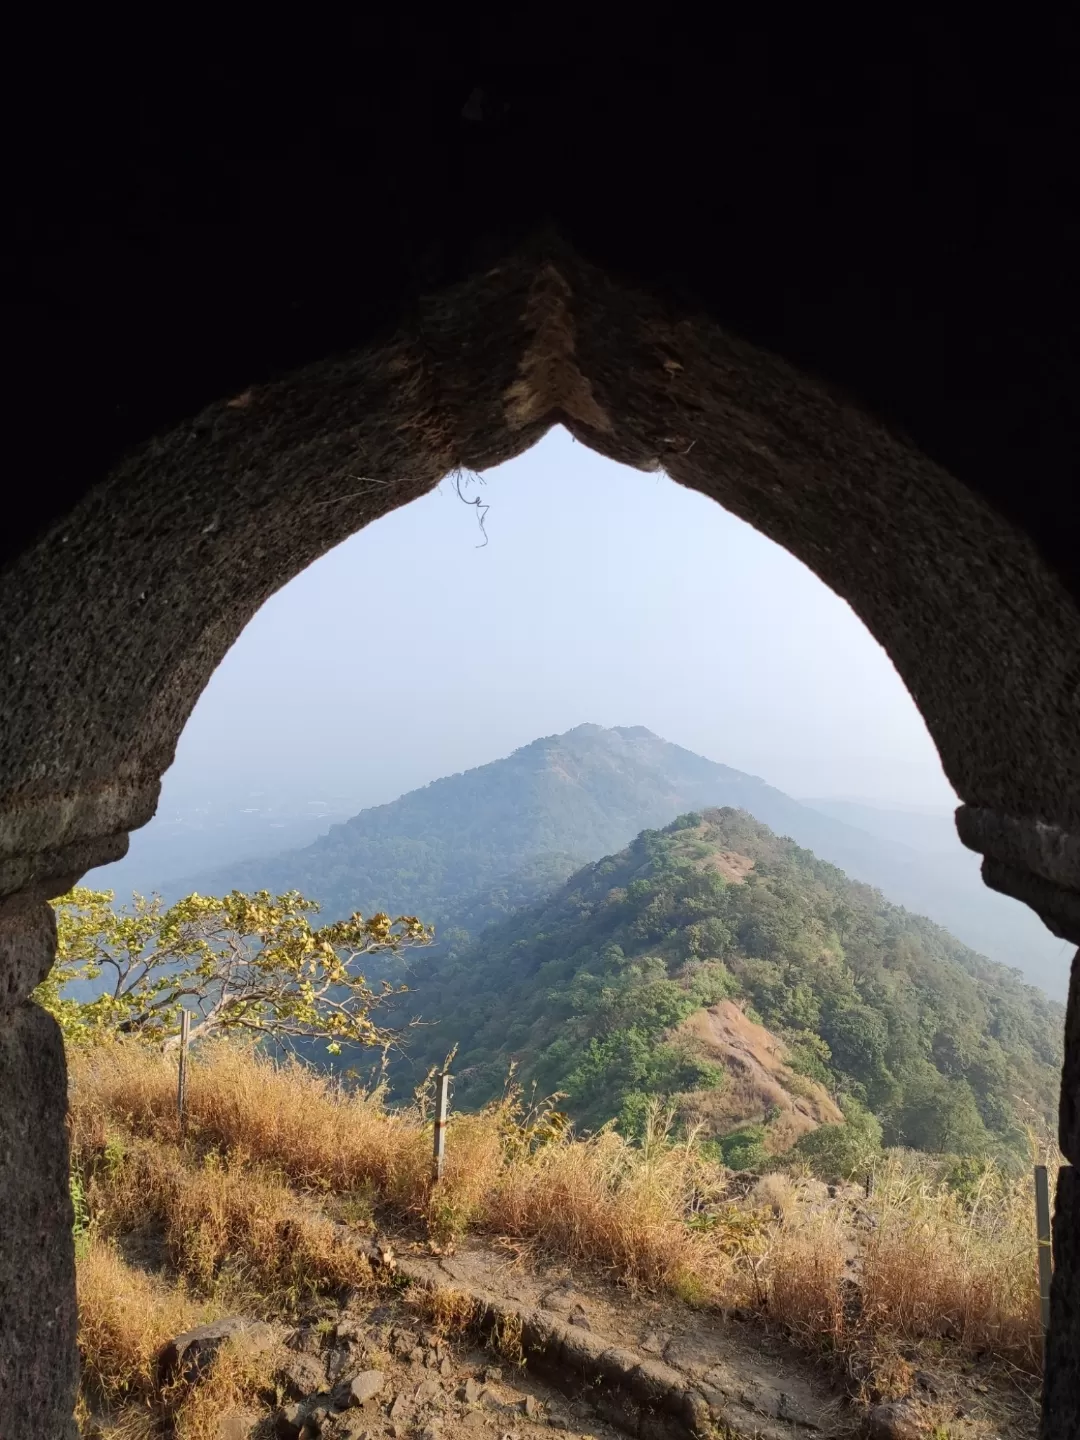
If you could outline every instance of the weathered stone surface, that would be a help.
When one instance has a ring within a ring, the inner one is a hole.
[[[301,1401],[280,1407],[274,1416],[274,1429],[278,1440],[300,1440],[308,1413],[308,1406]]]
[[[1065,1166],[1059,1172],[1053,1220],[1054,1271],[1051,1292],[1051,1322],[1047,1345],[1043,1395],[1042,1440],[1071,1440],[1080,1433],[1080,1186],[1078,1172],[1073,1166]]]
[[[232,1410],[218,1418],[218,1440],[248,1440],[259,1421],[258,1415],[248,1410]]]
[[[358,1407],[381,1393],[385,1384],[385,1374],[378,1370],[368,1370],[359,1373],[348,1382],[347,1391],[347,1402],[350,1406]]]
[[[21,1003],[48,972],[54,960],[56,948],[56,931],[54,910],[42,900],[29,900],[13,897],[5,901],[0,900],[0,1024],[12,1007]]]
[[[557,1314],[568,1315],[579,1301],[571,1287],[565,1284],[561,1284],[546,1292],[540,1299],[540,1306]]]
[[[1080,1164],[1080,951],[1076,951],[1072,961],[1065,1023],[1064,1046],[1064,1061],[1059,1106],[1059,1143],[1064,1156],[1074,1165]]]
[[[264,1322],[234,1315],[196,1327],[171,1339],[159,1351],[156,1364],[159,1383],[166,1384],[180,1376],[189,1382],[197,1381],[206,1371],[221,1348],[228,1344],[240,1353],[249,1356],[264,1353],[278,1343],[279,1331]]]
[[[418,1344],[418,1337],[415,1331],[402,1327],[396,1327],[391,1331],[390,1340],[390,1345],[392,1353],[406,1357]]]
[[[0,1416],[18,1417],[18,1429],[28,1435],[56,1438],[71,1432],[77,1377],[74,1263],[67,1138],[64,1120],[66,1105],[66,1070],[60,1033],[52,1018],[28,1002],[0,1017]]]
[[[912,33],[896,78],[870,113],[841,71],[828,72],[839,103],[823,118],[815,99],[838,49],[825,35],[811,59],[778,60],[773,41],[733,34],[722,84],[687,84],[683,52],[656,66],[648,103],[628,64],[626,85],[565,77],[554,106],[509,78],[493,99],[476,86],[475,47],[409,36],[346,61],[357,95],[328,77],[302,128],[245,100],[200,140],[169,100],[139,99],[140,123],[121,136],[68,86],[55,86],[39,171],[29,136],[14,185],[20,274],[49,276],[9,317],[8,436],[16,479],[0,537],[0,890],[41,900],[124,847],[126,831],[149,818],[183,723],[216,663],[262,600],[320,553],[461,465],[481,469],[523,450],[555,422],[614,459],[667,473],[717,500],[797,555],[854,608],[889,654],[918,704],[956,789],[975,810],[1004,818],[988,878],[1039,908],[1067,934],[1080,922],[1070,866],[1080,825],[1080,543],[1075,505],[1073,223],[1067,200],[1039,187],[1040,224],[1016,222],[1071,126],[1025,126],[1027,87],[1071,117],[1070,85],[1047,53],[981,98],[979,135],[954,97],[968,43]],[[30,1297],[4,1313],[0,1387],[51,1352],[39,1330],[71,1322],[70,1262],[26,1263],[18,1205],[4,1286]],[[726,181],[723,217],[697,176],[756,106],[771,122],[754,126]],[[0,948],[0,1005],[13,1010],[44,958],[38,946]],[[84,188],[53,172],[82,149],[110,156],[117,184]],[[679,195],[681,220],[668,237],[633,222],[644,194]],[[33,1379],[19,1413],[28,1433],[53,1430]],[[984,177],[977,216],[950,156],[963,153]],[[894,163],[920,133],[943,163]],[[324,224],[287,223],[307,214],[313,175],[327,204]],[[50,1395],[69,1386],[71,1365],[40,1361]],[[1065,1148],[1078,1161],[1074,1113]],[[265,223],[269,192],[282,223]]]
[[[304,1352],[300,1352],[291,1357],[278,1368],[276,1377],[287,1395],[293,1398],[303,1398],[317,1393],[326,1388],[326,1375],[324,1366],[319,1359]]]
[[[428,1403],[441,1393],[439,1382],[433,1378],[429,1377],[420,1382],[414,1394],[415,1404],[422,1405]]]
[[[354,1355],[351,1347],[345,1344],[333,1346],[325,1355],[325,1365],[328,1381],[332,1386],[345,1375],[347,1371],[355,1367]]]

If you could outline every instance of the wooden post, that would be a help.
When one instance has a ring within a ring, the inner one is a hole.
[[[177,1106],[180,1129],[182,1136],[185,1129],[185,1113],[188,1047],[190,1030],[191,1012],[185,1009],[181,1014],[181,1025],[177,1095]]]
[[[1050,1322],[1050,1295],[1052,1272],[1052,1243],[1048,1177],[1047,1166],[1037,1164],[1034,1171],[1038,1252],[1038,1266],[1041,1320],[1044,1340],[1049,1330]]]
[[[443,1071],[437,1077],[436,1111],[434,1125],[434,1154],[433,1177],[436,1182],[442,1180],[445,1152],[445,1138],[448,1110],[448,1093],[450,1073]]]

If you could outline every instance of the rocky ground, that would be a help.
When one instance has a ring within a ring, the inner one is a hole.
[[[794,1440],[863,1434],[874,1440],[992,1440],[1018,1440],[1036,1433],[1034,1398],[989,1366],[928,1369],[896,1358],[885,1392],[797,1351],[748,1314],[717,1312],[583,1280],[508,1249],[472,1241],[449,1257],[406,1246],[389,1260],[378,1291],[316,1306],[290,1327],[236,1317],[179,1337],[161,1355],[162,1374],[194,1378],[222,1342],[269,1360],[273,1377],[262,1411],[233,1411],[220,1417],[220,1440],[487,1440],[529,1440],[551,1430],[604,1440],[631,1434],[646,1440],[685,1440],[694,1435]]]

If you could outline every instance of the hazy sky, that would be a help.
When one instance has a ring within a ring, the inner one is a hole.
[[[585,722],[647,726],[665,738],[765,779],[794,795],[860,797],[914,805],[955,804],[924,723],[887,657],[853,613],[799,562],[714,503],[661,477],[616,467],[558,430],[526,455],[486,475],[488,546],[478,549],[477,513],[460,502],[450,482],[338,546],[266,603],[226,657],[193,714],[166,782],[165,799],[260,790],[315,799],[333,792],[365,804],[382,802],[431,779],[499,757],[525,742]]]

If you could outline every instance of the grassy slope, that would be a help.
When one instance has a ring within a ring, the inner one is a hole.
[[[451,1118],[445,1179],[431,1184],[430,1127],[415,1113],[390,1113],[378,1097],[348,1092],[299,1064],[280,1068],[220,1042],[194,1054],[190,1079],[187,1135],[180,1137],[175,1116],[175,1063],[129,1042],[71,1056],[73,1162],[84,1201],[78,1248],[85,1410],[128,1405],[134,1426],[115,1435],[149,1434],[170,1417],[183,1437],[213,1435],[213,1410],[264,1391],[265,1376],[223,1371],[206,1394],[160,1393],[154,1382],[153,1353],[171,1333],[216,1312],[290,1316],[316,1294],[373,1283],[339,1224],[369,1228],[374,1215],[384,1234],[429,1235],[443,1246],[467,1230],[508,1237],[580,1269],[699,1303],[749,1306],[788,1331],[811,1351],[839,1356],[848,1367],[900,1363],[900,1349],[927,1347],[935,1367],[981,1354],[1004,1359],[1021,1377],[1038,1375],[1041,1351],[1028,1187],[989,1170],[971,1195],[943,1186],[906,1154],[882,1159],[872,1201],[826,1200],[824,1186],[773,1173],[748,1192],[694,1143],[674,1143],[654,1124],[643,1147],[629,1146],[610,1132],[585,1141],[510,1102]],[[142,1269],[124,1263],[124,1246],[136,1241]],[[146,1236],[157,1237],[157,1256],[146,1253]]]

